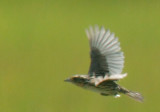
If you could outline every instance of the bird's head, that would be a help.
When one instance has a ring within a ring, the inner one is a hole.
[[[75,75],[71,77],[66,79],[66,80],[63,81],[74,83],[72,84],[74,84],[78,86],[83,86],[88,83],[89,80],[87,75]]]

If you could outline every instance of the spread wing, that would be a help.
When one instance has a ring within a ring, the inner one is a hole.
[[[89,75],[92,76],[94,75],[99,76],[105,76],[107,73],[110,77],[110,75],[119,74],[121,73],[124,65],[124,56],[122,50],[121,52],[120,44],[117,37],[116,39],[114,33],[110,33],[110,32],[108,29],[107,32],[103,26],[100,30],[98,26],[93,27],[95,28],[91,27],[88,29],[86,31],[90,44],[90,49],[91,49],[90,53],[91,57],[91,63],[89,71]]]

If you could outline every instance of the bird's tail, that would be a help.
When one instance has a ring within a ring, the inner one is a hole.
[[[120,92],[123,93],[137,101],[142,102],[143,102],[143,98],[144,99],[142,95],[140,93],[131,91],[126,89],[122,87],[120,87]]]

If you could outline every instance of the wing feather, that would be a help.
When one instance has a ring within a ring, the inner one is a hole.
[[[106,74],[110,75],[119,74],[121,73],[124,65],[124,56],[122,51],[121,50],[119,41],[118,43],[118,38],[115,38],[115,34],[110,32],[109,30],[106,31],[104,27],[99,28],[97,25],[95,27],[91,27],[87,30],[86,31],[88,39],[89,39],[91,51],[90,50],[91,59],[91,63],[89,71],[89,75],[93,76],[94,75],[99,76],[103,76]]]

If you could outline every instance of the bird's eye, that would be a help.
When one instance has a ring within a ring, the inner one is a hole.
[[[74,78],[73,80],[77,82],[81,80],[80,78]]]
[[[75,77],[77,78],[73,78],[74,82],[78,82],[76,83],[80,82],[79,83],[84,81],[84,79],[79,77]]]

